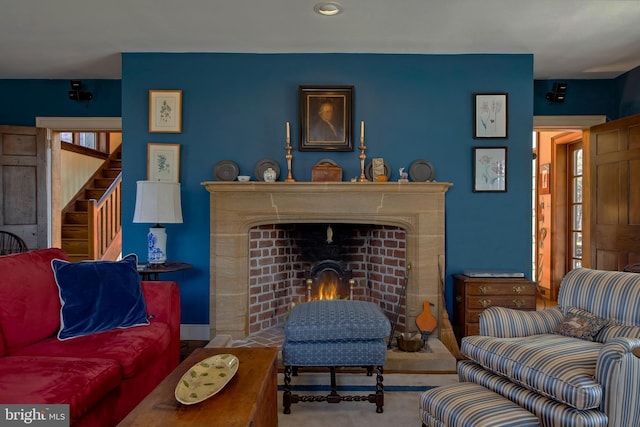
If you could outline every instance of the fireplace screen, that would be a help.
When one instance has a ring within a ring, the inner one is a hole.
[[[353,289],[355,282],[352,278],[352,274],[351,270],[345,270],[339,261],[326,260],[314,264],[306,273],[307,301],[319,300],[342,299],[353,299]]]

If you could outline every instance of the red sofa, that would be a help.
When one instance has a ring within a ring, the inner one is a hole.
[[[175,281],[141,282],[150,324],[122,329],[115,329],[62,341],[56,337],[61,321],[61,304],[51,262],[54,258],[68,260],[66,253],[59,249],[51,248],[0,257],[0,404],[70,404],[71,426],[114,426],[121,420],[178,365],[180,346],[180,309],[179,290]]]

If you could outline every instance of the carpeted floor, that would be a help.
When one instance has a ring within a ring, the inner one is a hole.
[[[324,402],[300,402],[291,405],[291,414],[282,414],[282,396],[283,374],[278,374],[278,423],[279,427],[296,427],[300,426],[311,427],[339,426],[352,427],[394,426],[398,427],[411,426],[420,426],[418,411],[420,394],[431,387],[459,382],[456,374],[384,374],[384,413],[377,414],[375,404],[367,402],[341,402],[336,404]],[[367,378],[366,374],[340,373],[335,380],[340,395],[367,395],[375,391],[375,375]],[[313,373],[302,373],[296,377],[292,377],[292,393],[328,395],[330,380],[329,373]]]

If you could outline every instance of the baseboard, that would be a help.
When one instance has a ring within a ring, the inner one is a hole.
[[[210,329],[208,324],[180,324],[180,332],[181,340],[203,340],[210,341]]]

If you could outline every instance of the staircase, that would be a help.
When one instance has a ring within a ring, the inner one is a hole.
[[[71,261],[91,260],[95,259],[116,260],[121,251],[121,215],[120,211],[121,187],[121,174],[122,166],[120,145],[109,157],[62,211],[61,240],[61,247],[68,254]]]

